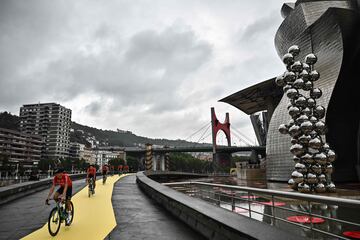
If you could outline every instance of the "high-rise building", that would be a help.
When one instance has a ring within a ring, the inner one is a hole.
[[[53,159],[66,158],[69,156],[70,140],[71,114],[71,110],[64,107],[59,104],[53,103],[40,103],[36,104],[29,104],[23,105],[20,109],[20,128],[22,133],[36,135],[40,135],[43,141],[42,158],[49,158]]]
[[[42,142],[40,137],[35,135],[31,135],[20,133],[20,132],[8,129],[0,128],[0,154],[7,157],[10,165],[20,164],[24,167],[33,167],[37,165],[40,160],[41,154],[41,150]]]

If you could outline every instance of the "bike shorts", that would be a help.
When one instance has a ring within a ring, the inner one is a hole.
[[[103,171],[102,174],[103,175],[107,175],[107,171]]]
[[[68,186],[66,194],[66,199],[71,199],[72,195],[72,187],[70,187]],[[62,194],[64,190],[64,187],[60,187],[56,192],[60,194]]]
[[[93,174],[89,174],[88,177],[89,179],[92,178],[95,180],[95,176]]]

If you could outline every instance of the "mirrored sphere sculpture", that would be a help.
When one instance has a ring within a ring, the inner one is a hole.
[[[321,99],[323,92],[317,86],[317,81],[320,77],[320,73],[316,70],[314,65],[318,60],[317,56],[312,53],[308,54],[303,61],[297,59],[300,55],[300,48],[296,45],[292,45],[282,59],[286,67],[287,71],[275,79],[275,82],[278,86],[283,88],[284,92],[289,99],[288,112],[291,118],[287,124],[282,124],[278,127],[281,134],[288,134],[292,137],[290,151],[294,156],[293,158],[295,166],[288,183],[291,188],[302,193],[317,192],[317,193],[330,192],[335,192],[336,188],[331,179],[333,168],[332,162],[336,161],[336,154],[323,139],[326,129],[326,125],[323,120],[326,112],[324,107],[317,104],[317,99]]]

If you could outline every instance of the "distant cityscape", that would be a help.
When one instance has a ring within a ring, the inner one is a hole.
[[[10,164],[21,164],[22,168],[29,169],[36,168],[41,159],[50,159],[56,161],[63,159],[69,159],[73,161],[82,159],[89,164],[95,164],[100,166],[108,164],[109,160],[118,158],[122,159],[126,158],[125,148],[112,148],[108,142],[98,139],[91,134],[80,129],[75,129],[71,127],[71,122],[72,110],[56,103],[37,103],[35,104],[25,104],[20,108],[19,115],[20,120],[19,125],[19,131],[0,127],[0,154],[7,157]],[[212,158],[211,154],[205,153],[197,153],[192,155],[202,160],[210,161]],[[70,134],[77,136],[81,136],[83,142],[71,141]],[[117,129],[117,133],[128,134],[133,132]],[[145,143],[139,143],[132,147],[145,148]],[[161,145],[154,145],[154,147],[164,147]],[[104,146],[108,147],[104,151]]]

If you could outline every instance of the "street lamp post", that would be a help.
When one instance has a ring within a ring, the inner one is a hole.
[[[18,168],[19,164],[17,162],[16,167],[16,173],[15,178],[17,181],[18,177]]]

